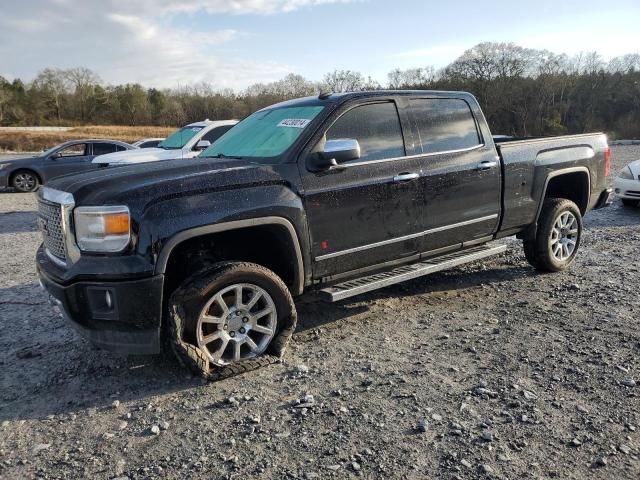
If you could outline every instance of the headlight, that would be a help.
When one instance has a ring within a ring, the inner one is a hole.
[[[118,252],[122,250],[130,243],[130,216],[128,206],[105,206],[103,207],[78,207],[74,209],[76,245],[83,251],[94,252]]]
[[[0,170],[1,170],[10,166],[10,164],[8,163],[0,163]]]
[[[619,178],[633,180],[634,178],[629,166],[626,166],[619,174]]]

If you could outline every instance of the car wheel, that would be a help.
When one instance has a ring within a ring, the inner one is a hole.
[[[275,273],[257,264],[241,262],[227,262],[218,264],[187,279],[171,296],[169,302],[169,338],[175,354],[181,362],[198,374],[213,380],[238,374],[277,361],[283,354],[296,326],[296,310],[288,288]]]
[[[26,193],[35,191],[39,185],[39,180],[37,176],[34,172],[26,170],[20,170],[13,174],[11,181],[11,186],[20,192]]]
[[[524,240],[524,247],[525,255],[529,263],[540,271],[553,272],[565,270],[574,261],[578,251],[581,239],[583,226],[581,212],[575,203],[566,199],[552,198],[544,201],[544,202],[535,239]]]
[[[637,207],[639,203],[637,200],[625,199],[621,199],[622,204],[626,207]]]

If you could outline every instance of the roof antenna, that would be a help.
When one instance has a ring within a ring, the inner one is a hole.
[[[334,92],[328,91],[321,91],[318,97],[320,100],[324,100],[330,97],[333,93]]]

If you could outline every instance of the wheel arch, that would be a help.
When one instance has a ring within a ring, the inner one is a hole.
[[[29,172],[34,174],[38,180],[39,184],[43,186],[43,175],[37,169],[30,167],[19,167],[12,170],[9,174],[9,184],[11,184],[15,176],[16,175],[20,172]]]
[[[581,166],[561,169],[549,173],[545,180],[544,186],[538,206],[536,217],[536,224],[539,220],[545,198],[554,197],[565,198],[574,201],[580,210],[581,214],[584,215],[588,209],[591,187],[591,176],[588,167]]]
[[[292,295],[299,295],[303,292],[305,279],[304,264],[299,237],[295,228],[289,220],[283,217],[269,216],[220,223],[195,227],[180,232],[171,237],[162,248],[158,255],[155,267],[155,274],[166,274],[172,255],[180,249],[187,242],[213,236],[217,234],[239,232],[248,233],[252,229],[256,230],[261,227],[270,227],[278,230],[280,235],[285,235],[290,242],[293,252],[291,260],[293,264],[292,268],[293,276],[292,281],[288,282]]]

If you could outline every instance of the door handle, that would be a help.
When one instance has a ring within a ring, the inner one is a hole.
[[[495,161],[483,161],[478,164],[477,169],[478,170],[488,170],[497,166],[499,164]]]
[[[402,173],[393,177],[393,181],[397,183],[404,182],[406,182],[420,178],[418,173]]]

